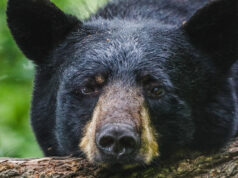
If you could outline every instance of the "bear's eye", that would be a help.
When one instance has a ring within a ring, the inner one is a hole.
[[[91,86],[86,86],[81,89],[81,93],[84,95],[97,95],[99,92],[99,88]]]
[[[155,87],[151,87],[147,88],[147,95],[150,97],[157,98],[163,96],[165,92],[163,88],[158,86],[153,86]]]

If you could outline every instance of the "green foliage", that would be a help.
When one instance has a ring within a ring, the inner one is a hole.
[[[95,13],[97,9],[103,6],[107,1],[108,0],[66,0],[52,0],[56,5],[62,9],[67,13],[72,14],[76,16],[80,19],[84,19],[89,17],[91,13],[92,14]]]
[[[16,45],[7,27],[5,11],[6,13],[6,8],[7,0],[0,0],[0,72],[0,157],[40,157],[42,154],[36,142],[30,127],[29,118],[31,96],[34,70],[34,66],[30,61],[25,58]],[[66,12],[77,16],[78,18],[83,19],[87,18],[92,13],[93,13],[107,1],[105,0],[52,0],[54,3]]]

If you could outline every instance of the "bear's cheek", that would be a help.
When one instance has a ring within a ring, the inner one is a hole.
[[[150,120],[150,116],[143,97],[140,90],[136,88],[125,88],[118,84],[114,84],[104,90],[106,91],[101,95],[95,108],[91,120],[87,124],[84,129],[84,133],[79,146],[84,153],[91,162],[107,163],[109,162],[101,152],[98,146],[97,141],[97,136],[102,130],[106,125],[119,125],[120,127],[124,125],[128,126],[133,129],[133,133],[138,139],[138,145],[134,152],[130,162],[142,161],[148,165],[155,157],[159,156],[158,148],[159,149],[156,136],[158,136],[152,126]],[[123,159],[118,159],[118,162],[124,164]]]

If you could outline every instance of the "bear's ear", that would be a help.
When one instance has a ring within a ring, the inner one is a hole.
[[[183,28],[190,39],[192,44],[205,52],[209,55],[212,56],[214,64],[222,71],[228,71],[231,66],[238,58],[238,0],[217,0],[213,1],[203,8],[197,11],[183,27]]]
[[[64,39],[69,32],[78,24],[80,24],[79,20],[72,16],[64,14],[64,13],[48,0],[9,0],[7,10],[7,19],[8,25],[15,40],[18,45],[25,55],[36,63],[44,63],[43,59],[49,55],[51,49],[55,47],[60,41]]]

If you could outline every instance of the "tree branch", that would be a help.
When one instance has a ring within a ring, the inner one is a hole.
[[[89,163],[85,159],[79,158],[73,158],[69,157],[59,158],[55,157],[51,158],[33,159],[0,158],[0,177],[70,177],[85,177],[89,178],[100,177],[146,177],[205,177],[203,178],[211,177],[215,177],[219,178],[226,177],[238,177],[238,141],[233,141],[227,148],[220,152],[216,154],[207,156],[202,155],[198,155],[197,153],[191,155],[185,159],[179,159],[179,161],[163,163],[161,163],[157,166],[141,169],[135,168],[127,170],[110,171],[110,170],[100,167],[95,166]]]

